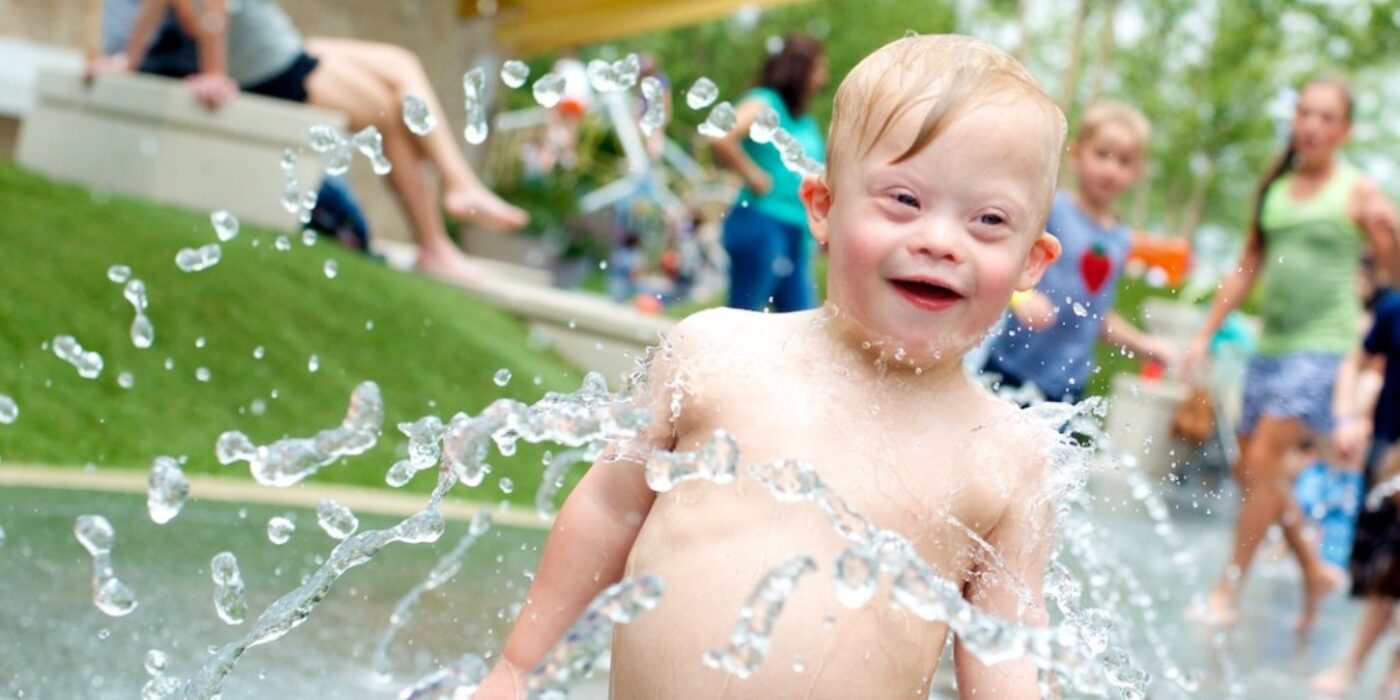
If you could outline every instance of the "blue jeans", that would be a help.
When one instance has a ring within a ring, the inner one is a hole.
[[[777,312],[806,310],[816,307],[816,296],[804,226],[787,223],[749,207],[736,207],[728,212],[723,231],[723,245],[729,257],[730,290],[728,307],[761,311],[771,302]]]

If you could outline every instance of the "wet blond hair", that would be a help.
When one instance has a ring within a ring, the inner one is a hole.
[[[1147,146],[1150,141],[1152,128],[1150,122],[1144,114],[1137,109],[1124,103],[1110,100],[1100,100],[1093,103],[1083,112],[1074,140],[1077,145],[1089,142],[1106,126],[1117,125],[1128,131],[1137,144],[1140,154],[1145,154]]]
[[[1005,52],[984,41],[962,35],[911,35],[889,43],[863,59],[843,80],[837,90],[828,139],[828,183],[832,183],[836,173],[854,159],[869,153],[895,123],[912,110],[923,111],[922,124],[912,144],[891,162],[900,163],[928,147],[959,115],[996,97],[1009,95],[1032,100],[1043,109],[1052,128],[1047,129],[1044,209],[1048,211],[1066,131],[1064,115],[1021,63]]]

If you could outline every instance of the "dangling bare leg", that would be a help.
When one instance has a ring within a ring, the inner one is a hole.
[[[487,188],[470,168],[456,142],[452,121],[436,95],[417,56],[409,50],[389,44],[342,39],[313,38],[307,41],[308,52],[325,62],[354,67],[386,86],[394,97],[390,116],[411,136],[401,122],[402,97],[409,94],[422,98],[440,125],[424,137],[412,137],[413,145],[437,167],[443,182],[442,206],[449,216],[497,230],[515,230],[528,222],[528,214],[499,198]]]
[[[430,184],[421,169],[419,152],[414,145],[412,135],[399,118],[400,108],[394,95],[384,84],[354,66],[331,60],[323,60],[306,80],[311,103],[340,111],[348,115],[353,129],[374,125],[381,131],[385,155],[394,165],[387,179],[409,221],[420,252],[418,267],[424,273],[457,283],[469,283],[480,279],[482,272],[448,237]]]
[[[1242,493],[1242,501],[1236,524],[1235,537],[1229,566],[1217,583],[1208,600],[1209,613],[1218,621],[1228,624],[1237,619],[1239,596],[1258,546],[1272,525],[1283,520],[1284,531],[1302,569],[1304,586],[1304,603],[1298,622],[1299,629],[1305,629],[1313,624],[1320,601],[1339,584],[1335,569],[1324,564],[1316,547],[1310,547],[1301,533],[1302,524],[1293,501],[1284,458],[1289,450],[1300,444],[1306,429],[1299,420],[1263,416],[1253,435],[1242,443],[1241,458],[1234,471]],[[1291,509],[1296,517],[1284,518]]]

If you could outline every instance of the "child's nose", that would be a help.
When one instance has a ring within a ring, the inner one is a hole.
[[[963,256],[962,245],[963,241],[962,230],[955,222],[939,219],[934,219],[916,229],[907,239],[906,245],[910,253],[918,257],[924,257],[949,260],[955,262],[960,261]]]

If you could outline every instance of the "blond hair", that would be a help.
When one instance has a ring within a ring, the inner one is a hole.
[[[1116,125],[1126,129],[1136,141],[1140,150],[1145,151],[1150,140],[1152,128],[1149,120],[1137,109],[1127,104],[1110,100],[1100,100],[1093,103],[1083,112],[1075,138],[1075,144],[1084,144],[1094,138],[1105,126]]]
[[[852,159],[867,154],[899,119],[915,107],[924,111],[921,127],[912,144],[892,162],[901,162],[923,150],[962,113],[998,95],[1012,93],[1031,98],[1046,110],[1047,118],[1055,123],[1047,143],[1046,204],[1048,208],[1066,132],[1064,116],[1021,63],[1005,52],[984,41],[961,35],[913,35],[888,43],[861,61],[843,80],[837,90],[828,139],[827,163],[830,183],[835,173]]]

